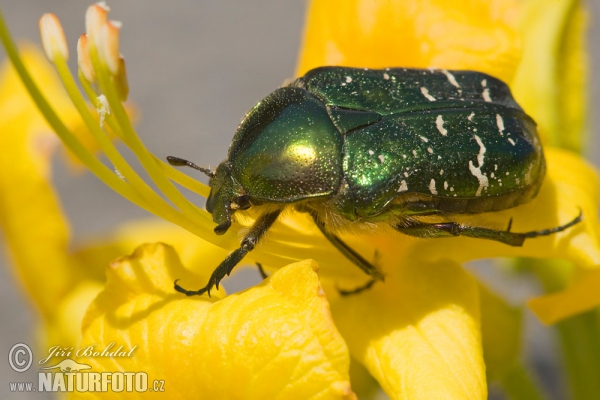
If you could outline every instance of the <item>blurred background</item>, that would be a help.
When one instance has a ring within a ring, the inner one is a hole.
[[[121,51],[125,56],[130,87],[130,100],[136,104],[142,114],[137,126],[139,135],[150,150],[159,157],[174,155],[191,160],[203,166],[214,166],[225,158],[230,141],[240,120],[252,106],[294,74],[296,59],[301,39],[306,2],[295,0],[236,0],[204,1],[182,0],[167,2],[156,0],[131,0],[111,3],[110,18],[124,22],[121,37]],[[75,241],[107,232],[126,220],[148,217],[147,213],[123,199],[90,174],[74,175],[60,160],[55,162],[54,177],[65,212],[72,225],[72,236]],[[17,342],[35,343],[35,314],[7,265],[3,247],[0,255],[0,398],[9,398],[8,381],[32,381],[37,375],[15,374],[5,360],[10,348]],[[84,13],[90,3],[79,0],[0,0],[0,5],[14,37],[39,44],[38,19],[45,12],[55,13],[62,22],[69,45],[73,70],[77,38],[84,30]],[[536,320],[530,317],[527,321],[527,349],[529,364],[533,366],[557,399],[563,399],[558,356],[553,346],[552,332],[541,328]],[[588,158],[599,166],[600,147],[597,134],[600,129],[600,115],[594,111],[600,102],[600,80],[593,72],[600,70],[600,28],[596,23],[600,18],[600,2],[589,0],[588,6],[590,13],[589,47],[591,62],[590,102],[591,132],[596,134],[593,145],[588,148]],[[514,280],[492,269],[491,265],[480,264],[470,267],[517,303],[536,289],[522,279]],[[238,289],[244,277],[258,281],[258,274],[250,273],[224,283],[230,292]],[[15,399],[46,398],[40,393],[28,394],[13,394]],[[5,60],[5,54],[0,50],[0,60]]]

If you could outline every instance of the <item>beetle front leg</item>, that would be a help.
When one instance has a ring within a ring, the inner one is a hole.
[[[465,225],[455,222],[429,223],[425,223],[412,218],[407,220],[401,225],[394,226],[395,229],[404,234],[421,238],[430,238],[460,236],[464,236],[497,241],[512,246],[523,246],[525,239],[551,235],[565,230],[580,222],[582,218],[582,212],[573,220],[563,225],[548,229],[521,233],[510,232],[510,226],[504,231]]]
[[[249,233],[243,239],[239,248],[230,253],[213,272],[206,286],[196,291],[191,290],[187,290],[178,285],[176,280],[174,284],[175,290],[188,296],[199,295],[206,293],[210,296],[210,291],[214,285],[218,290],[220,281],[226,276],[228,276],[236,265],[251,251],[252,251],[261,238],[268,230],[277,219],[282,210],[272,212],[261,215],[251,228]]]

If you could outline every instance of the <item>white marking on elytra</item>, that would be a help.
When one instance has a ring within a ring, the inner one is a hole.
[[[510,174],[510,172],[506,172],[506,175],[509,176]]]
[[[440,71],[446,76],[449,82],[450,83],[457,88],[460,88],[460,86],[456,80],[455,76],[445,69],[441,69]]]
[[[504,122],[502,118],[499,114],[496,114],[496,118],[497,126],[499,130],[500,135],[503,136],[504,134],[504,128],[505,130]]]
[[[438,193],[436,189],[436,183],[434,179],[431,179],[429,186],[429,191],[430,189],[431,194],[435,195],[439,194]]]
[[[414,157],[417,157],[417,153],[416,150],[412,150],[412,153]]]
[[[403,159],[406,159],[408,157],[404,154],[402,154]]]
[[[477,157],[478,165],[479,167],[483,166],[485,153],[486,153],[486,148],[480,138],[476,135],[473,136],[480,147],[479,153],[478,153]]]
[[[495,178],[495,175],[493,171],[490,175],[491,178]]]
[[[490,97],[490,92],[488,88],[485,88],[482,94],[483,99],[487,102],[492,102],[491,95]]]
[[[481,85],[484,87],[488,86],[487,85],[487,79],[484,79],[481,81]]]
[[[427,88],[423,87],[420,88],[422,95],[430,101],[436,101],[436,98],[429,94],[429,92]]]
[[[352,82],[352,77],[348,76],[346,76],[346,83],[348,83]]]
[[[451,186],[449,190],[452,192],[454,191],[454,188],[452,187]]]
[[[441,157],[439,154],[437,158],[439,159],[437,160],[441,159]]]
[[[406,177],[407,177],[410,175],[406,172],[405,172],[402,174]]]
[[[509,143],[510,143],[514,146],[517,144],[510,138],[508,138]]]
[[[441,177],[442,174],[443,176],[444,171],[442,168],[439,173]]]
[[[498,166],[496,163],[494,166],[494,171],[497,171],[498,167]]]
[[[429,139],[423,136],[419,136],[422,141],[426,143],[430,140]]]
[[[380,154],[378,157],[381,163],[384,163],[385,160],[384,155]]]
[[[444,181],[444,189],[447,190],[448,189],[448,185],[447,181]]]
[[[430,147],[428,147],[427,150],[430,154],[433,154],[433,149]]]
[[[444,121],[442,115],[438,115],[436,119],[436,126],[438,130],[443,136],[447,136],[448,132],[443,126],[444,125]]]
[[[405,180],[402,180],[400,186],[397,191],[398,192],[404,192],[408,190],[408,188],[407,184]]]
[[[373,155],[374,153],[374,151],[372,150],[368,150],[369,155]]]
[[[389,80],[390,76],[386,73],[385,74],[384,72],[383,77],[385,80]]]
[[[472,174],[477,178],[479,182],[479,186],[475,196],[481,196],[481,192],[489,186],[489,182],[487,177],[481,171],[481,167],[483,166],[486,149],[483,143],[477,135],[473,135],[480,148],[477,158],[478,165],[476,168],[471,160],[469,160],[469,169]]]
[[[472,122],[473,118],[475,115],[475,114],[476,113],[472,112],[471,113],[468,117],[467,119]]]

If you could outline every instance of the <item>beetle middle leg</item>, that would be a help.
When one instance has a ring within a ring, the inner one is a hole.
[[[422,222],[414,218],[408,218],[401,224],[394,226],[395,229],[404,234],[421,238],[430,238],[460,236],[464,236],[492,240],[497,241],[512,246],[522,246],[526,239],[542,236],[548,236],[565,230],[580,222],[582,218],[582,212],[578,216],[568,223],[549,229],[519,233],[510,231],[510,222],[507,230],[497,230],[479,227],[474,227],[454,222],[428,223]]]
[[[336,235],[332,234],[325,230],[325,225],[318,217],[317,213],[313,211],[309,211],[309,212],[315,223],[322,233],[335,248],[339,251],[347,258],[375,280],[384,281],[384,275],[379,271],[370,263],[338,237]]]
[[[253,225],[248,233],[243,239],[239,248],[230,253],[213,272],[206,286],[198,290],[187,290],[177,284],[175,280],[174,289],[188,296],[199,295],[206,293],[210,296],[210,291],[214,285],[218,290],[220,281],[226,276],[230,274],[234,267],[251,251],[252,251],[261,238],[268,230],[276,220],[281,212],[281,210],[277,210],[272,212],[261,215]]]

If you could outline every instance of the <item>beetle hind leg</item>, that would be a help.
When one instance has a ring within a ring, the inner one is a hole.
[[[508,230],[497,230],[479,227],[474,227],[455,222],[427,223],[421,222],[414,218],[408,219],[402,224],[393,227],[403,234],[421,238],[430,238],[460,236],[492,240],[497,241],[512,246],[522,246],[526,239],[544,236],[548,236],[565,230],[579,223],[582,219],[581,211],[578,216],[568,223],[549,229],[519,233],[510,231],[512,220],[507,229]]]
[[[219,288],[219,284],[222,279],[230,274],[235,266],[251,251],[252,251],[261,238],[268,230],[276,220],[281,212],[281,210],[277,210],[272,212],[261,215],[256,221],[248,233],[243,239],[239,248],[230,253],[213,272],[206,286],[196,291],[185,289],[177,284],[177,279],[174,284],[175,290],[188,296],[201,295],[207,292],[210,298],[210,292],[213,287]]]

